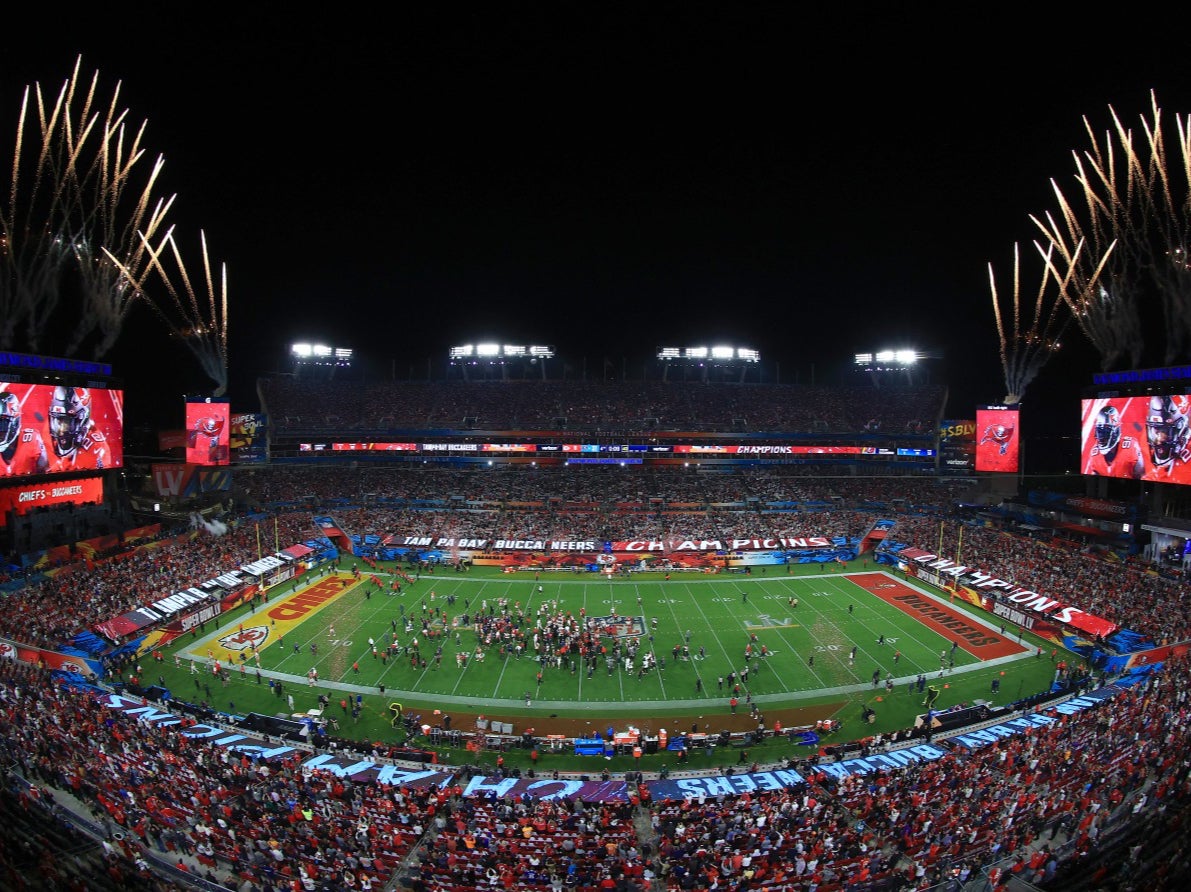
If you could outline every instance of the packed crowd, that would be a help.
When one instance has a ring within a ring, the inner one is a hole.
[[[258,762],[104,710],[87,697],[55,686],[47,673],[4,660],[0,664],[0,761],[38,783],[72,791],[133,843],[105,851],[108,874],[148,888],[170,888],[149,877],[137,844],[169,861],[194,859],[226,883],[245,889],[378,889],[397,877],[406,888],[641,889],[770,888],[811,891],[896,885],[919,888],[968,876],[979,865],[1009,856],[1014,874],[1046,887],[1078,863],[1095,859],[1114,817],[1124,814],[1149,830],[1146,845],[1169,847],[1169,835],[1152,830],[1184,818],[1189,798],[1187,664],[1170,665],[1165,676],[1116,698],[1111,709],[1092,710],[976,751],[956,747],[940,762],[842,780],[818,770],[802,788],[727,797],[610,806],[465,799],[454,786],[434,791],[355,784],[290,761]],[[595,474],[365,471],[354,481],[310,472],[256,474],[261,494],[334,492],[355,495],[334,514],[351,533],[382,535],[402,529],[460,536],[588,531],[603,538],[666,536],[680,526],[687,535],[726,538],[756,534],[854,536],[868,528],[874,505],[896,506],[895,539],[960,554],[961,525],[949,515],[965,485],[915,479],[812,479],[785,469],[738,475]],[[154,548],[60,574],[10,596],[0,635],[36,644],[61,642],[96,621],[256,558],[262,533],[248,521],[217,537],[204,532],[160,540]],[[962,560],[1167,640],[1189,634],[1184,584],[1103,560],[1092,553],[963,525]],[[523,644],[546,652],[579,647],[591,637],[580,616],[518,617],[496,604],[483,618],[495,643],[516,627]],[[264,538],[286,544],[316,535],[309,511],[292,511],[267,520]],[[0,847],[0,868],[8,876],[53,869]],[[1158,871],[1188,854],[1182,848],[1147,863],[1143,849],[1131,854],[1130,869]],[[765,510],[776,501],[794,503],[797,510]]]
[[[5,609],[0,612],[0,636],[28,644],[53,648],[71,641],[79,633],[98,623],[206,581],[219,574],[259,558],[263,540],[280,543],[282,548],[320,535],[308,513],[288,513],[271,518],[263,532],[247,521],[217,536],[203,529],[180,531],[172,537],[161,539],[150,548],[135,549],[97,562],[84,558],[5,596]]]
[[[894,530],[894,538],[938,553],[966,566],[977,568],[1030,590],[1065,600],[1085,611],[1110,620],[1120,626],[1148,634],[1158,643],[1173,643],[1191,638],[1191,591],[1185,579],[1159,575],[1144,568],[1104,558],[1092,550],[1057,541],[1044,541],[966,524],[942,523],[936,518],[904,518]]]
[[[247,497],[264,506],[353,504],[380,507],[388,505],[419,509],[549,507],[553,510],[652,510],[677,506],[703,508],[722,505],[757,509],[837,502],[910,505],[927,510],[949,505],[972,490],[971,480],[904,476],[824,476],[821,469],[790,464],[728,473],[702,474],[693,468],[654,469],[637,466],[528,467],[523,465],[491,468],[447,469],[420,465],[380,468],[282,466],[239,470],[237,480]]]
[[[145,850],[168,863],[195,860],[226,885],[247,891],[379,889],[395,878],[406,889],[646,890],[765,889],[818,892],[846,889],[925,888],[969,877],[979,866],[1000,861],[1009,874],[1045,888],[1082,866],[1097,864],[1106,888],[1127,869],[1129,884],[1186,870],[1188,850],[1180,828],[1191,804],[1191,703],[1187,702],[1191,672],[1185,661],[1095,707],[977,748],[944,741],[947,754],[936,761],[839,778],[821,763],[804,772],[805,782],[785,789],[651,802],[648,784],[629,785],[635,796],[621,804],[464,798],[461,786],[414,788],[358,783],[302,763],[302,757],[249,758],[163,725],[108,710],[88,694],[59,686],[47,672],[5,660],[0,665],[0,762],[38,786],[65,790],[94,809],[110,840],[118,829],[133,846],[110,851],[115,870],[141,876]],[[1132,833],[1127,864],[1097,861],[1108,838]],[[47,865],[20,864],[12,850],[0,846],[0,868],[9,876],[48,871]]]
[[[252,474],[245,485],[280,511],[263,521],[245,521],[219,537],[200,529],[159,541],[152,547],[97,562],[81,562],[8,595],[10,608],[0,614],[0,637],[49,648],[65,643],[93,624],[186,588],[259,557],[263,542],[284,546],[319,535],[308,509],[328,510],[348,533],[374,537],[441,536],[490,542],[499,539],[563,539],[596,541],[690,539],[727,541],[758,536],[854,538],[864,534],[878,516],[895,518],[892,540],[928,549],[1154,637],[1159,642],[1191,638],[1188,581],[1154,574],[1060,542],[1046,542],[959,522],[956,506],[971,492],[966,482],[919,478],[811,478],[785,467],[742,474],[691,475],[681,470],[619,473],[619,468],[505,470],[343,469],[336,471],[282,468]]]
[[[701,383],[548,381],[484,382],[309,382],[281,376],[260,381],[264,411],[280,431],[375,431],[436,429],[685,431],[746,429],[755,432],[845,432],[930,433],[942,414],[946,389],[936,385],[889,387]]]
[[[1057,723],[974,750],[955,745],[945,758],[906,769],[884,770],[838,779],[819,771],[805,788],[744,795],[714,802],[694,800],[659,804],[652,818],[660,836],[661,876],[671,878],[669,888],[710,888],[744,878],[760,886],[785,883],[799,889],[856,888],[883,882],[920,888],[967,876],[980,865],[1016,855],[1019,859],[1009,870],[1042,887],[1054,879],[1060,863],[1054,837],[1061,832],[1070,858],[1086,858],[1109,819],[1123,807],[1135,811],[1161,803],[1187,805],[1189,772],[1185,756],[1191,719],[1186,698],[1187,666],[1182,664],[1163,685],[1154,684],[1114,700],[1112,707],[1060,719]]]

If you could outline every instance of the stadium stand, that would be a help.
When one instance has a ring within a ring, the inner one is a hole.
[[[716,383],[682,387],[659,382],[550,381],[473,383],[432,382],[314,383],[280,377],[261,380],[263,408],[282,432],[372,431],[456,429],[525,430],[725,431],[740,427],[736,422],[745,420],[749,431],[838,433],[853,432],[919,433],[930,430],[940,416],[947,392],[940,386],[890,387],[886,388],[797,385],[740,385]]]
[[[0,808],[13,832],[0,835],[0,877],[12,889],[140,889],[225,888],[243,890],[435,889],[836,890],[1006,888],[1026,882],[1045,889],[1168,889],[1188,872],[1187,820],[1191,815],[1191,666],[1181,657],[1117,690],[1102,706],[1069,713],[1043,705],[1053,722],[977,745],[951,741],[939,760],[848,775],[813,765],[801,783],[778,789],[654,801],[642,778],[624,803],[463,795],[471,769],[462,769],[442,788],[365,783],[305,765],[305,749],[268,759],[238,755],[214,743],[180,736],[169,726],[106,708],[93,685],[13,660],[0,660]],[[796,465],[753,468],[746,474],[698,474],[674,470],[292,466],[239,472],[238,484],[287,542],[312,536],[311,509],[332,505],[343,524],[367,536],[394,532],[485,537],[548,534],[563,524],[575,535],[610,539],[663,534],[677,524],[688,534],[729,539],[763,525],[776,534],[858,535],[877,514],[897,516],[896,540],[955,551],[961,527],[965,562],[1010,571],[1018,583],[1043,589],[1137,631],[1151,644],[1188,638],[1186,579],[1108,560],[1098,551],[991,529],[961,507],[970,483],[917,477],[829,477]],[[725,422],[704,408],[718,398],[713,385],[694,403],[678,388],[572,384],[494,389],[386,384],[350,388],[277,381],[265,388],[274,414],[289,431],[451,428],[467,416],[496,428],[538,428],[565,416],[630,430],[636,415],[681,428]],[[116,679],[125,677],[136,657],[94,634],[95,623],[258,556],[253,526],[230,517],[231,531],[221,538],[175,529],[134,554],[92,556],[6,594],[0,636],[33,645],[90,648]],[[927,390],[898,400],[858,393],[840,410],[839,393],[791,387],[774,415],[772,391],[751,405],[734,386],[732,417],[746,416],[753,430],[909,430],[938,416],[939,393]],[[309,406],[334,406],[334,413],[310,415]]]

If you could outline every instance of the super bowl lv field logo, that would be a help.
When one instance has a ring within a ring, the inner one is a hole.
[[[645,635],[645,624],[644,617],[638,616],[629,617],[614,615],[608,616],[591,617],[590,621],[596,629],[605,635],[612,637],[637,637]]]

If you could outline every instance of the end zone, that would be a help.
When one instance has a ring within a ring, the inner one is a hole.
[[[236,654],[248,651],[261,651],[275,639],[283,637],[312,616],[358,586],[362,580],[354,580],[345,573],[323,578],[304,588],[272,603],[266,603],[261,610],[241,619],[235,628],[212,634],[190,646],[186,652],[191,656],[204,660],[211,655],[207,652],[214,647],[222,648],[223,654],[216,652],[217,657],[231,661]]]
[[[999,634],[995,629],[975,621],[972,617],[910,587],[892,577],[882,573],[861,573],[848,576],[852,582],[936,632],[958,643],[963,650],[982,660],[1013,656],[1024,653],[1030,649]]]

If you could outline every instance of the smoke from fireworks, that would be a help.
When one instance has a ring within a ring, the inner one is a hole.
[[[1059,210],[1032,220],[1066,260],[1073,245],[1086,241],[1093,249],[1072,265],[1076,272],[1062,295],[1079,326],[1100,354],[1102,368],[1108,370],[1126,361],[1137,367],[1143,354],[1142,320],[1149,303],[1157,303],[1165,324],[1164,362],[1171,363],[1185,359],[1191,342],[1191,266],[1188,262],[1188,249],[1191,245],[1191,116],[1173,118],[1176,150],[1167,152],[1167,135],[1156,96],[1151,93],[1151,117],[1141,119],[1142,138],[1136,138],[1110,105],[1112,127],[1099,137],[1085,117],[1084,121],[1091,147],[1074,155],[1079,198],[1070,201],[1058,184],[1052,183]]]
[[[229,528],[226,524],[219,520],[214,518],[209,520],[196,511],[190,514],[190,525],[192,529],[202,529],[211,535],[216,537],[221,536],[227,533]]]

